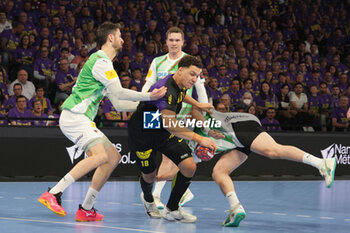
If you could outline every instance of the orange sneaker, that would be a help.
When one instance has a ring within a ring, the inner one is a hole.
[[[76,214],[76,221],[80,222],[97,221],[102,221],[104,217],[102,214],[97,213],[97,210],[94,208],[93,208],[90,210],[86,210],[81,206],[83,205],[79,205],[79,208]]]
[[[49,190],[41,195],[38,199],[39,202],[41,203],[53,212],[58,215],[63,217],[64,216],[66,215],[66,211],[64,209],[61,205],[61,197],[62,193],[54,194],[49,193],[50,188]]]

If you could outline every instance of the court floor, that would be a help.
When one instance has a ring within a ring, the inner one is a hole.
[[[191,189],[196,197],[185,207],[199,218],[195,224],[187,224],[176,222],[171,222],[161,219],[151,219],[145,214],[143,205],[139,199],[140,189],[138,182],[114,181],[107,183],[98,196],[98,200],[95,207],[106,216],[103,222],[81,223],[75,223],[74,217],[79,203],[83,200],[89,185],[89,182],[77,182],[67,189],[63,196],[63,206],[67,212],[67,216],[61,217],[54,214],[37,202],[37,198],[49,187],[55,184],[51,182],[0,182],[0,233],[7,233],[76,233],[147,232],[179,232],[186,233],[199,232],[203,233],[224,232],[238,232],[242,233],[249,232],[259,233],[292,232],[333,232],[350,232],[350,181],[336,181],[331,189],[326,189],[323,181],[240,181],[235,183],[238,195],[247,213],[246,219],[242,221],[239,228],[226,228],[221,226],[221,222],[226,218],[228,205],[225,199],[214,182],[204,182],[196,181],[191,184]],[[165,187],[162,196],[164,200],[168,197],[170,190],[170,182]]]

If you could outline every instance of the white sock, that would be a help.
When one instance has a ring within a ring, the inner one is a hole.
[[[56,194],[60,192],[62,192],[62,194],[64,190],[74,182],[75,182],[74,178],[68,173],[49,191],[49,193]]]
[[[89,188],[89,189],[86,195],[84,202],[83,201],[82,207],[86,210],[91,210],[95,202],[95,198],[96,199],[99,192],[96,190],[90,187]]]
[[[310,154],[306,153],[305,153],[303,157],[303,163],[307,164],[319,169],[323,166],[323,159],[321,159]]]
[[[230,191],[232,192],[228,192],[225,196],[229,203],[230,207],[230,209],[232,209],[236,207],[236,205],[240,203],[236,194],[234,191]]]
[[[162,188],[163,190],[165,183],[166,185],[166,181],[157,181],[159,182],[155,182],[155,188],[154,186],[153,196],[155,197],[159,197],[161,196]]]

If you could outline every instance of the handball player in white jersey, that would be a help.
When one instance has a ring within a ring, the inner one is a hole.
[[[250,152],[265,156],[271,159],[285,159],[310,165],[318,169],[320,173],[324,178],[327,187],[330,188],[333,184],[336,166],[336,158],[321,159],[302,150],[296,147],[292,146],[278,144],[272,137],[261,128],[261,124],[258,118],[252,114],[235,112],[224,113],[212,111],[211,117],[217,121],[221,121],[222,125],[219,129],[195,129],[196,133],[202,136],[208,136],[208,132],[215,132],[215,134],[210,133],[217,147],[215,154],[221,154],[221,156],[214,166],[212,173],[212,177],[228,200],[230,207],[230,211],[228,217],[222,224],[229,227],[237,227],[246,215],[245,211],[238,198],[235,191],[233,181],[229,175],[247,159]],[[197,145],[190,141],[189,145],[193,152],[193,156],[196,162],[201,161],[196,155]],[[196,118],[201,120],[201,113],[193,109],[192,114]],[[173,174],[158,174],[164,178],[173,176]],[[202,115],[202,120],[206,119]]]
[[[169,74],[173,74],[177,71],[179,62],[184,56],[189,55],[182,51],[184,43],[184,33],[180,28],[176,27],[170,27],[166,33],[166,43],[168,47],[168,53],[162,56],[157,57],[153,59],[146,77],[146,82],[142,88],[142,92],[147,92],[153,84],[155,84],[159,80],[165,77]],[[208,99],[204,85],[204,79],[198,77],[198,81],[194,84],[198,97],[198,102],[203,103],[208,103]],[[153,194],[154,199],[155,203],[159,209],[163,209],[164,207],[163,203],[160,200],[161,192],[166,182],[167,181],[160,181],[156,182]],[[159,172],[168,171],[173,169],[177,169],[176,165],[169,159],[163,155],[162,158],[162,162],[159,168]],[[192,106],[186,103],[183,103],[181,111],[178,115],[178,119],[181,119],[190,113]],[[180,202],[181,207],[187,202],[193,199],[193,194],[188,188]],[[187,90],[187,94],[192,97],[193,87]]]
[[[56,214],[60,216],[65,216],[66,212],[62,206],[61,200],[61,196],[65,189],[77,180],[92,170],[96,169],[93,175],[91,184],[87,192],[84,202],[79,207],[75,217],[76,221],[101,221],[104,217],[94,209],[95,200],[100,190],[107,180],[112,172],[119,163],[121,156],[117,150],[103,133],[97,128],[93,120],[97,113],[99,105],[106,94],[117,111],[135,111],[139,102],[133,102],[134,101],[156,100],[164,96],[166,92],[166,88],[161,88],[150,93],[142,93],[122,88],[119,78],[113,67],[112,61],[122,47],[123,41],[121,37],[120,26],[109,22],[105,22],[97,29],[97,43],[101,45],[101,49],[91,55],[80,72],[76,83],[71,94],[65,101],[62,106],[63,110],[60,117],[59,124],[60,128],[65,136],[87,153],[88,157],[82,160],[78,163],[53,187],[39,197],[38,201],[44,205]]]

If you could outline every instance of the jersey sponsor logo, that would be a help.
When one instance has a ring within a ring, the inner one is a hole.
[[[161,114],[158,109],[157,111],[144,112],[143,115],[143,129],[160,129],[161,127],[161,120],[160,118]]]
[[[323,158],[328,159],[326,158],[331,158],[335,157],[337,162],[337,164],[350,165],[350,146],[345,146],[341,144],[339,144],[333,143],[333,144],[322,150],[320,150],[323,157]]]
[[[163,78],[167,76],[168,74],[168,72],[157,72],[157,74],[158,80]]]
[[[118,77],[118,76],[115,70],[108,70],[110,71],[106,71],[105,74],[108,80],[111,80]]]
[[[96,124],[94,122],[90,122],[91,126],[94,128],[96,128]]]
[[[141,159],[141,160],[145,160],[149,158],[152,152],[152,149],[150,149],[146,151],[136,151],[136,153],[137,157]]]
[[[150,68],[146,76],[146,78],[150,78],[152,74],[152,70]]]

